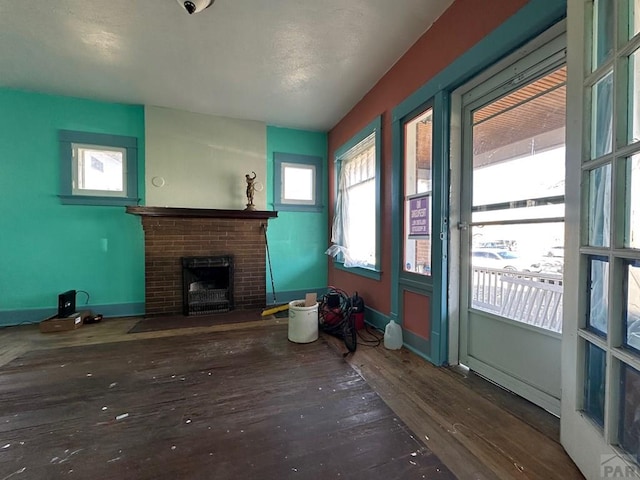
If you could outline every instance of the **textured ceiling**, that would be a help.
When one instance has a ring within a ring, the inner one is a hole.
[[[274,125],[315,130],[329,130],[346,114],[453,1],[443,0],[216,0],[213,6],[198,14],[188,15],[175,0],[0,0],[0,86],[116,102],[154,105],[229,117],[262,121]]]

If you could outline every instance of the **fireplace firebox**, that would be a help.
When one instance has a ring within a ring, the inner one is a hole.
[[[195,257],[182,257],[183,295],[183,314],[189,316],[223,312],[227,312],[233,309],[233,256],[225,256]]]

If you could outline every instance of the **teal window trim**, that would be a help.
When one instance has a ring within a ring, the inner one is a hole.
[[[111,206],[118,206],[137,205],[140,200],[138,193],[138,143],[136,137],[66,130],[59,130],[60,172],[60,192],[59,196],[63,204],[78,205]],[[80,195],[74,194],[72,189],[73,147],[75,143],[91,145],[126,149],[126,196],[120,197],[93,195]]]
[[[566,0],[530,0],[526,5],[403,101],[392,110],[392,156],[391,203],[392,232],[391,239],[391,295],[390,318],[401,323],[399,307],[400,303],[403,234],[402,223],[404,140],[404,123],[412,114],[433,101],[434,112],[433,149],[434,167],[433,177],[438,179],[433,192],[433,212],[439,212],[438,207],[448,209],[449,176],[448,165],[449,153],[450,99],[448,94],[508,54],[543,32],[566,16]],[[444,209],[440,219],[433,218],[432,247],[432,259],[439,259],[432,263],[432,280],[438,279],[438,289],[432,282],[428,285],[434,287],[432,302],[432,351],[418,353],[436,364],[445,364],[448,359],[448,328],[446,294],[448,265],[447,261],[448,231],[448,211]],[[425,292],[429,288],[425,282]]]
[[[323,194],[322,186],[323,170],[323,162],[322,157],[306,155],[278,152],[274,152],[273,191],[273,201],[274,209],[280,211],[305,212],[321,212],[325,209],[322,200]],[[282,189],[283,185],[282,168],[282,163],[289,164],[296,164],[315,168],[315,202],[311,204],[282,203]]]
[[[375,280],[380,280],[381,276],[381,271],[378,269],[372,269],[361,267],[345,267],[343,262],[339,260],[334,259],[334,267],[340,270],[347,272],[356,274],[363,277]]]
[[[376,223],[376,245],[375,249],[376,259],[376,264],[372,268],[356,267],[345,267],[341,255],[334,259],[334,266],[338,269],[376,280],[380,280],[381,276],[381,245],[382,241],[381,209],[382,201],[381,197],[382,173],[382,117],[378,116],[334,152],[335,173],[334,178],[334,190],[337,198],[342,160],[345,154],[358,144],[375,132],[375,193],[376,197],[375,201]]]

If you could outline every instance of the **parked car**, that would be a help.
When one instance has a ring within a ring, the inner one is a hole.
[[[541,269],[539,262],[529,260],[521,256],[517,252],[501,249],[490,249],[481,248],[472,251],[472,266],[528,272],[539,272]]]
[[[563,244],[558,246],[554,246],[549,249],[546,254],[547,257],[564,257],[564,248]]]
[[[499,239],[497,240],[490,240],[480,241],[478,247],[481,249],[490,248],[502,250],[508,250],[512,251],[517,250],[517,240],[509,240]]]

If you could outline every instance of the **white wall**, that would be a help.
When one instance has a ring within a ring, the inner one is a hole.
[[[146,151],[145,168],[146,206],[181,207],[242,210],[246,207],[245,185],[245,174],[257,173],[257,181],[266,187],[266,126],[263,122],[241,120],[205,115],[159,107],[145,106],[145,145]],[[257,210],[266,210],[266,190],[255,192],[254,202]]]

